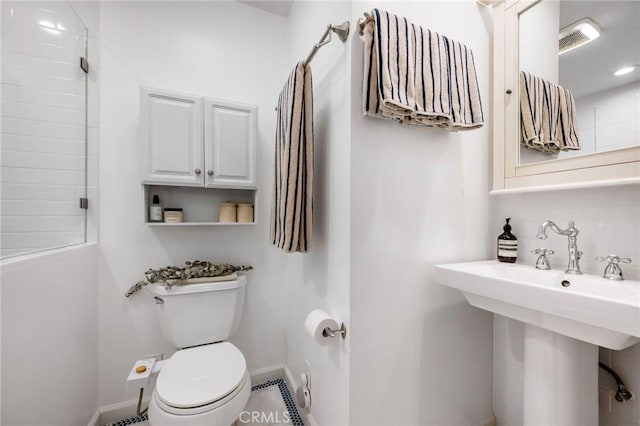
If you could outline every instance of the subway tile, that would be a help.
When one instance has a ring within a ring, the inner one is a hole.
[[[48,215],[61,215],[65,216],[74,215],[84,215],[84,212],[78,208],[78,201],[74,199],[74,200],[61,201],[51,200],[53,201],[41,200],[1,200],[0,204],[3,215],[36,215],[46,211]]]
[[[0,236],[0,240],[3,247],[15,249],[25,248],[34,249],[41,249],[66,246],[67,245],[76,244],[84,242],[84,232],[73,233],[71,232],[40,232],[18,233],[5,233],[4,230]]]
[[[74,140],[85,140],[85,125],[79,125],[64,124],[51,122],[35,121],[27,119],[19,119],[7,117],[2,117],[1,125],[3,133],[39,137],[45,137],[53,139]]]
[[[1,174],[3,184],[30,184],[51,185],[52,183],[65,186],[83,186],[85,179],[85,172],[82,170],[77,171],[69,170],[42,170],[23,168],[14,168],[2,167]]]
[[[64,109],[53,107],[27,103],[7,101],[2,101],[2,116],[4,117],[43,122],[84,126],[86,121],[85,112],[80,110]]]
[[[609,412],[611,407],[612,393],[610,389],[602,387],[598,389],[598,404],[600,413],[605,412]]]
[[[3,230],[10,230],[11,233],[51,232],[64,232],[79,233],[84,231],[84,217],[80,216],[47,216],[47,211],[42,211],[38,216],[3,216],[2,221]]]
[[[85,193],[84,184],[80,186],[61,186],[30,184],[3,184],[3,190],[1,196],[3,200],[27,200],[60,201],[64,200],[69,201],[77,201]]]
[[[48,74],[45,69],[40,72],[33,72],[13,67],[9,64],[2,64],[2,82],[9,85],[15,85],[21,87],[26,87],[68,94],[86,96],[86,85],[85,81],[86,77],[82,69],[78,67],[74,75],[67,77],[61,77]]]
[[[52,153],[44,153],[13,151],[3,151],[0,165],[7,168],[24,168],[33,169],[33,173],[37,173],[37,169],[61,170],[84,171],[86,167],[84,151],[80,154],[72,155]]]
[[[52,77],[63,77],[70,82],[69,78],[78,78],[83,77],[78,71],[83,72],[79,67],[79,61],[77,60],[68,62],[35,56],[28,52],[4,51],[0,56],[2,60],[2,69],[10,71],[15,69],[22,78],[23,72]],[[20,85],[28,85],[27,81],[20,79]]]
[[[3,101],[12,101],[47,106],[52,106],[58,108],[70,109],[84,111],[86,108],[86,97],[83,95],[78,95],[27,87],[22,87],[2,82],[2,97]]]

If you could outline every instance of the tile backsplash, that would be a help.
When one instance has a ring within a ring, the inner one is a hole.
[[[551,268],[564,271],[568,261],[567,238],[548,231],[546,240],[538,240],[536,236],[540,224],[546,220],[552,220],[561,228],[566,228],[569,221],[573,220],[579,232],[577,239],[578,249],[584,253],[579,263],[583,272],[601,275],[606,264],[595,261],[595,256],[612,254],[632,258],[632,263],[621,265],[626,279],[640,280],[640,185],[627,185],[623,186],[502,195],[492,196],[492,208],[493,228],[496,238],[501,233],[505,218],[511,217],[512,231],[519,240],[518,263],[534,266],[537,256],[530,251],[542,247],[555,250],[555,254],[550,256]],[[499,425],[516,425],[522,423],[522,356],[523,331],[519,322],[495,315],[494,322],[494,409]],[[621,352],[600,348],[600,361],[613,368],[621,377],[635,398],[622,404],[614,400],[616,385],[607,373],[600,372],[599,386],[600,426],[640,426],[640,343]]]
[[[570,220],[575,221],[575,226],[579,231],[577,242],[579,250],[583,252],[580,264],[583,271],[595,274],[602,274],[605,264],[596,262],[594,257],[614,254],[632,259],[632,263],[622,265],[625,277],[629,279],[640,280],[640,188],[636,185],[624,186],[538,193],[530,193],[495,196],[493,204],[493,212],[495,235],[501,234],[504,218],[511,217],[512,231],[519,239],[518,262],[534,266],[537,256],[530,251],[542,247],[555,250],[555,254],[550,256],[550,262],[553,269],[565,269],[568,261],[567,237],[558,235],[548,229],[546,240],[537,239],[536,235],[540,224],[546,220],[552,220],[561,228],[566,228]]]

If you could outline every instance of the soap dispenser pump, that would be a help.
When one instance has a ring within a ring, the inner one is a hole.
[[[512,218],[506,218],[506,223],[503,228],[503,233],[498,236],[497,243],[497,256],[499,261],[509,263],[515,263],[517,258],[517,237],[511,233],[512,226],[509,223]]]

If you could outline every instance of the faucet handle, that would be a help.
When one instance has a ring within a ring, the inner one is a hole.
[[[616,255],[608,255],[607,257],[599,256],[598,256],[594,259],[599,262],[607,261],[614,264],[621,263],[631,263],[631,259],[629,258],[622,258]]]
[[[620,281],[624,279],[622,271],[618,263],[631,263],[631,258],[622,258],[616,255],[609,255],[607,257],[599,256],[594,259],[599,262],[607,261],[608,263],[605,268],[603,275],[603,278],[607,279]]]
[[[554,250],[543,248],[538,248],[531,251],[532,255],[533,254],[539,255],[535,265],[536,269],[547,270],[551,269],[547,255],[551,255],[555,253]]]
[[[555,253],[554,250],[543,248],[538,248],[531,251],[532,254],[543,255],[551,255]]]

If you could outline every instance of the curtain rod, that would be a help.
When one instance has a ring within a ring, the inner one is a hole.
[[[331,32],[335,33],[341,41],[345,42],[347,38],[349,33],[350,25],[349,21],[345,21],[345,22],[339,25],[328,25],[327,28],[317,44],[314,45],[311,51],[303,63],[306,65],[310,63],[317,52],[320,48],[331,41]]]

